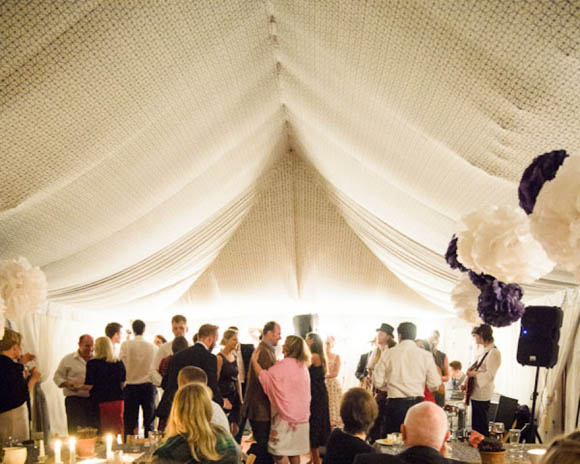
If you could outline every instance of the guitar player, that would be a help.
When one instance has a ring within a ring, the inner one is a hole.
[[[488,425],[489,420],[488,415],[491,398],[494,392],[494,380],[497,372],[501,364],[501,356],[500,352],[494,343],[493,331],[490,325],[483,324],[472,329],[472,334],[477,345],[484,347],[474,364],[467,370],[466,375],[467,377],[465,386],[466,392],[466,402],[468,406],[471,399],[472,411],[472,429],[477,431],[485,436],[489,436]]]

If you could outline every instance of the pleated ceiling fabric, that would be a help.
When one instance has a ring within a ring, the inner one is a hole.
[[[362,2],[257,0],[199,1],[6,1],[0,7],[0,258],[24,257],[47,272],[50,301],[86,309],[134,308],[154,314],[173,305],[194,307],[229,298],[320,302],[344,293],[388,307],[452,315],[449,293],[458,277],[442,259],[457,220],[469,211],[490,204],[516,204],[518,178],[532,159],[543,152],[563,148],[580,157],[580,9],[568,1],[366,1]],[[527,301],[577,285],[570,274],[558,270],[525,289]]]

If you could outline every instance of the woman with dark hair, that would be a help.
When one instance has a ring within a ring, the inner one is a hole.
[[[367,435],[378,415],[378,406],[376,401],[370,392],[362,388],[357,387],[349,389],[343,396],[340,408],[340,414],[344,427],[344,431],[338,428],[333,430],[326,446],[325,464],[352,464],[355,458],[359,454],[374,453],[375,449],[366,442]]]
[[[489,436],[488,423],[489,421],[488,416],[491,397],[494,391],[494,380],[497,372],[501,364],[501,355],[494,343],[493,331],[490,325],[485,324],[476,327],[472,330],[472,334],[478,347],[483,347],[475,362],[466,373],[467,379],[467,397],[471,399],[472,409],[472,429],[477,431],[485,436]]]
[[[326,445],[330,432],[329,396],[325,381],[325,378],[328,372],[328,364],[323,342],[321,337],[315,333],[309,333],[306,337],[306,342],[312,354],[312,364],[309,369],[311,384],[310,423],[310,442],[311,464],[321,464],[320,453],[320,447]]]

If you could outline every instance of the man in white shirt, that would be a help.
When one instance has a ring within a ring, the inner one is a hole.
[[[94,341],[90,335],[85,334],[80,336],[78,344],[78,350],[65,356],[61,361],[54,374],[53,379],[56,385],[63,390],[69,435],[77,432],[78,427],[95,427],[96,423],[96,413],[92,404],[89,398],[89,391],[91,387],[84,385],[86,372],[86,364],[93,356]]]
[[[152,380],[155,385],[160,386],[162,381],[162,377],[159,371],[160,364],[163,359],[173,354],[172,347],[173,340],[161,345],[157,351],[153,363],[154,367],[152,375]],[[187,320],[185,316],[181,315],[173,315],[171,322],[172,330],[174,337],[181,336],[185,336],[188,331]]]
[[[476,362],[466,373],[467,378],[475,378],[474,388],[471,395],[472,417],[472,429],[477,431],[485,436],[489,436],[488,421],[488,416],[491,398],[494,392],[494,380],[497,372],[501,364],[501,355],[494,343],[493,331],[490,325],[486,324],[482,324],[471,331],[477,345],[482,346],[484,349],[478,357]]]
[[[416,334],[416,325],[410,322],[403,322],[397,328],[399,344],[383,353],[376,365],[373,375],[373,383],[376,389],[387,392],[388,398],[385,410],[384,422],[385,426],[384,433],[390,433],[399,432],[401,425],[409,408],[418,403],[423,401],[425,385],[431,391],[437,390],[441,382],[432,354],[418,347],[415,342]]]
[[[135,335],[134,339],[126,341],[121,344],[120,357],[126,368],[126,386],[124,390],[124,430],[125,436],[135,434],[138,428],[139,407],[142,407],[145,437],[147,437],[155,417],[155,387],[152,382],[153,359],[156,351],[155,345],[143,339],[143,335],[145,328],[145,322],[136,319],[132,324],[132,328]]]

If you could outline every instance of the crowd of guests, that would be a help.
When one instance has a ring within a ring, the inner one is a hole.
[[[325,449],[324,462],[329,464],[374,463],[450,462],[446,443],[449,437],[446,414],[441,406],[447,398],[462,397],[469,390],[473,411],[473,429],[487,436],[487,416],[495,375],[501,363],[501,356],[493,341],[492,328],[484,324],[475,328],[471,334],[483,350],[465,375],[457,361],[449,363],[445,354],[437,350],[440,335],[437,331],[427,340],[416,340],[416,326],[408,321],[397,326],[398,341],[394,339],[395,328],[385,323],[378,328],[374,349],[362,356],[356,374],[362,385],[342,393],[337,378],[340,368],[340,357],[332,352],[334,340],[330,337],[324,342],[318,333],[286,336],[282,346],[283,359],[277,360],[276,349],[282,337],[280,325],[274,321],[266,322],[257,346],[240,344],[237,327],[229,327],[220,338],[217,325],[203,324],[195,335],[192,347],[187,340],[187,319],[177,314],[172,320],[173,341],[166,341],[157,335],[155,344],[144,340],[146,325],[142,320],[133,320],[131,334],[122,342],[122,326],[117,323],[107,324],[104,335],[94,340],[88,333],[79,337],[77,350],[63,358],[54,375],[54,382],[63,389],[69,432],[73,435],[78,427],[95,427],[102,433],[137,434],[140,409],[145,437],[153,430],[155,419],[159,419],[157,427],[165,432],[164,444],[155,451],[154,462],[177,462],[234,464],[243,457],[239,443],[248,421],[254,441],[247,452],[256,456],[256,463],[299,463],[302,455],[310,454],[310,464],[322,463],[321,448]],[[28,438],[27,400],[41,374],[35,368],[25,372],[24,364],[35,358],[30,353],[22,354],[20,334],[7,328],[0,344],[0,440],[9,437],[21,440]],[[578,453],[580,435],[576,433],[556,441],[549,448],[545,462],[578,462],[567,458]],[[395,456],[377,453],[372,444],[376,439],[400,430],[406,450]],[[158,386],[162,387],[162,398],[157,402]],[[222,348],[214,355],[218,339]]]

